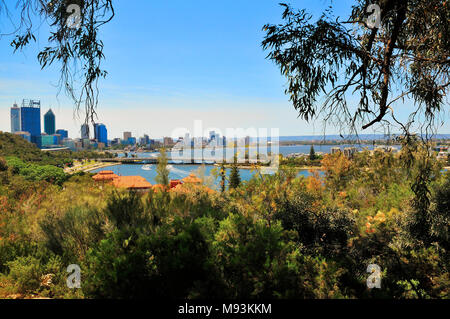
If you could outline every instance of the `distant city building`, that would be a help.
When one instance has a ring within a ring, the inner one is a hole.
[[[83,124],[81,127],[81,139],[89,139],[89,128],[88,124]]]
[[[86,138],[82,139],[82,147],[83,149],[87,149],[91,146],[91,142],[89,138]]]
[[[61,145],[62,139],[60,134],[53,134],[55,145]]]
[[[29,142],[31,142],[31,134],[29,132],[17,131],[19,132],[14,132],[15,135],[19,135],[20,136]]]
[[[21,115],[20,107],[15,103],[11,109],[11,133],[21,132],[21,126],[20,113]]]
[[[141,140],[140,144],[145,145],[151,144],[150,143],[150,139],[148,135],[147,134],[143,134],[145,135],[141,138]]]
[[[164,146],[172,146],[174,143],[172,138],[170,137],[164,137],[163,142]]]
[[[94,123],[94,131],[95,139],[98,143],[102,143],[106,146],[108,145],[107,130],[105,125],[100,123],[96,123],[95,125]]]
[[[49,148],[49,147],[57,145],[57,144],[55,140],[56,137],[52,135],[46,135],[44,134],[40,136],[40,147],[43,148]]]
[[[74,142],[75,149],[78,150],[82,150],[83,148],[83,142],[82,140],[78,140]]]
[[[52,110],[50,108],[49,111],[46,112],[44,116],[44,132],[49,135],[51,135],[55,134],[55,116]]]
[[[128,139],[132,137],[132,133],[130,132],[124,132],[123,135],[123,139],[124,141],[128,141]]]
[[[56,134],[59,134],[61,136],[61,140],[67,139],[68,137],[68,131],[63,129],[58,129],[57,131],[56,129]]]
[[[121,139],[119,138],[115,138],[111,141],[111,145],[117,145],[121,143]]]
[[[126,144],[132,145],[136,145],[136,138],[134,137],[129,137],[126,142]]]
[[[64,139],[62,143],[64,146],[69,148],[70,150],[75,151],[77,150],[76,145],[76,141],[75,141],[71,139],[65,138],[67,139]]]
[[[41,125],[40,112],[40,101],[34,100],[28,100],[24,99],[21,106],[20,111],[21,131],[29,132],[31,136],[31,142],[35,143],[39,148],[40,146]]]

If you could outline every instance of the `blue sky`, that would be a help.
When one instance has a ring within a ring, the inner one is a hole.
[[[103,67],[110,73],[100,84],[99,121],[107,125],[110,137],[120,137],[123,131],[131,131],[135,137],[146,133],[155,138],[168,135],[177,127],[191,128],[195,120],[202,120],[205,128],[217,128],[224,131],[229,127],[280,128],[280,135],[319,135],[323,133],[321,121],[310,123],[300,120],[284,92],[285,81],[276,66],[266,59],[260,45],[264,35],[262,28],[263,24],[280,22],[282,9],[278,4],[279,0],[210,1],[146,0],[115,1],[116,16],[103,30],[101,36],[104,42],[106,59]],[[56,84],[58,79],[57,66],[41,71],[36,58],[37,52],[46,45],[47,32],[45,27],[39,32],[38,41],[23,52],[14,54],[9,44],[11,38],[5,37],[0,40],[0,130],[10,131],[9,108],[14,101],[20,102],[24,97],[42,100],[43,114],[51,106],[57,119],[57,127],[69,129],[70,137],[78,137],[82,119],[73,118],[73,104],[62,94],[57,96]],[[326,0],[307,1],[300,0],[289,2],[296,8],[306,7],[311,13],[319,14],[330,2]],[[352,0],[338,0],[335,13],[342,16],[348,14]],[[4,20],[0,25],[0,32],[9,26]],[[333,134],[337,131],[328,126],[326,133]],[[13,5],[16,1],[6,0]]]

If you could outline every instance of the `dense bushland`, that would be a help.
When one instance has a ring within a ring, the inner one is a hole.
[[[32,181],[8,161],[0,160],[0,292],[3,298],[17,293],[25,297],[35,295],[63,298],[146,298],[151,297],[198,298],[448,298],[450,289],[448,228],[450,215],[450,173],[441,173],[441,167],[434,161],[430,167],[430,205],[421,232],[429,235],[427,241],[415,236],[417,207],[412,189],[415,168],[405,168],[401,154],[377,153],[370,155],[367,151],[349,159],[340,154],[327,155],[321,160],[325,174],[299,178],[293,168],[283,167],[274,175],[255,175],[251,180],[224,192],[211,192],[207,187],[186,185],[175,191],[160,191],[141,194],[117,190],[107,185],[94,183],[88,175],[73,176],[59,184],[54,180],[38,179]],[[65,281],[68,264],[79,264],[82,271],[82,289],[67,289]],[[368,289],[366,283],[368,277],[367,266],[374,263],[381,267],[381,289]]]

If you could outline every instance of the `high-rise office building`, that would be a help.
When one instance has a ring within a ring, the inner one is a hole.
[[[81,127],[81,139],[89,139],[89,128],[88,124],[83,124]]]
[[[144,145],[148,145],[150,143],[150,139],[148,135],[146,134],[144,134],[143,139]]]
[[[41,125],[40,112],[40,101],[32,100],[27,100],[23,99],[22,106],[20,109],[21,131],[29,132],[31,136],[31,141],[39,146],[40,146]]]
[[[44,116],[44,132],[49,135],[51,135],[55,134],[55,116],[52,110],[50,108],[49,110]]]
[[[106,147],[108,143],[107,134],[107,130],[105,125],[100,123],[95,123],[94,126],[94,132],[95,140],[99,143],[104,143],[104,144]]]
[[[170,137],[164,137],[163,140],[164,146],[172,146],[174,143],[172,138]]]
[[[11,109],[11,133],[21,132],[20,110],[20,107],[15,103]]]
[[[56,134],[59,134],[61,136],[61,140],[67,139],[68,137],[68,131],[63,129],[58,129],[57,131],[56,129]]]
[[[132,136],[131,132],[124,132],[123,135],[123,140],[128,141],[128,138],[129,140]]]

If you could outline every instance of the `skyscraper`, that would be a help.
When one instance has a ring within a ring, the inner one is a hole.
[[[81,139],[89,139],[89,128],[88,124],[83,124],[81,127]]]
[[[57,131],[56,129],[56,134],[62,135],[61,136],[61,140],[68,138],[68,131],[63,129],[58,129]]]
[[[15,102],[13,106],[11,109],[11,133],[15,133],[21,131],[20,110],[20,109],[16,103]]]
[[[123,140],[128,141],[128,139],[132,137],[132,136],[131,132],[124,132],[123,135]]]
[[[31,141],[39,146],[40,146],[41,125],[40,114],[40,101],[31,100],[27,100],[24,99],[21,106],[20,111],[21,131],[29,132],[31,136]]]
[[[46,134],[51,135],[55,134],[55,116],[51,109],[49,109],[49,110],[44,116],[44,130]]]
[[[94,126],[94,130],[95,140],[99,143],[104,143],[106,147],[108,144],[107,134],[107,130],[105,125],[100,123],[95,123]]]

